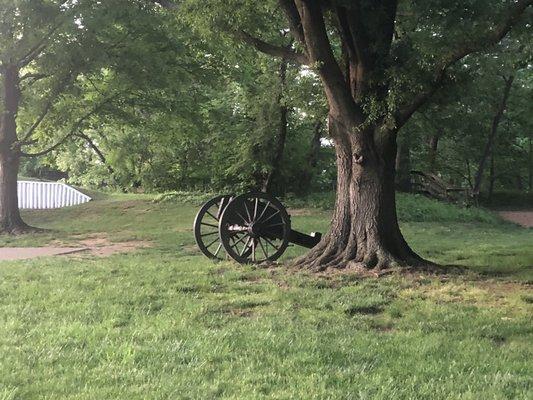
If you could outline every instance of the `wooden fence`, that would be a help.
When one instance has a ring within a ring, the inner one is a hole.
[[[77,205],[85,203],[92,199],[90,197],[71,187],[63,183],[51,182],[29,181],[18,181],[18,204],[20,209],[51,209]]]

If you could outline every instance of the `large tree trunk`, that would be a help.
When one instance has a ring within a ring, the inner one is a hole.
[[[351,267],[380,270],[401,266],[418,266],[427,263],[412,251],[401,234],[396,213],[395,178],[396,137],[394,133],[386,133],[377,128],[354,136],[349,123],[342,123],[330,116],[330,131],[335,143],[338,176],[337,181],[337,194],[331,227],[320,243],[306,255],[296,261],[296,265],[309,267],[318,270],[334,267],[342,268]]]
[[[388,89],[384,80],[372,88],[372,75],[379,74],[377,61],[380,56],[387,58],[393,34],[396,2],[372,3],[373,23],[383,25],[373,28],[373,33],[379,32],[372,45],[359,52],[353,33],[363,27],[358,10],[336,9],[341,37],[346,44],[342,50],[349,65],[344,74],[336,60],[329,41],[320,4],[312,1],[296,0],[296,4],[301,20],[309,57],[312,62],[319,62],[318,73],[322,81],[329,107],[329,131],[335,145],[337,166],[337,194],[331,227],[320,243],[306,255],[296,261],[296,265],[321,270],[331,267],[339,268],[348,267],[378,271],[392,268],[428,264],[412,251],[402,236],[397,219],[395,189],[396,127],[382,118],[370,122],[358,100],[369,90],[379,99],[385,99]]]
[[[28,230],[28,226],[22,221],[18,206],[17,181],[20,158],[20,150],[17,144],[17,131],[16,118],[18,110],[20,98],[18,83],[18,68],[7,65],[2,72],[3,83],[2,94],[3,113],[1,117],[0,130],[0,233],[18,234]]]
[[[15,234],[22,233],[28,228],[21,218],[18,206],[17,184],[17,180],[19,165],[19,157],[7,148],[0,149],[0,234],[3,233]]]

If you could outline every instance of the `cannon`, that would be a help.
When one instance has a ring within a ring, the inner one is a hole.
[[[314,232],[309,235],[291,229],[291,219],[282,203],[274,197],[266,193],[260,192],[252,192],[239,195],[219,195],[206,202],[199,210],[195,218],[193,228],[196,243],[203,254],[214,260],[224,260],[228,257],[240,263],[247,264],[257,264],[274,261],[280,258],[290,244],[294,244],[308,248],[314,247],[321,239],[321,233]]]

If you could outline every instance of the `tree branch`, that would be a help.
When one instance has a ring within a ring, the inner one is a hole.
[[[76,136],[86,141],[89,146],[97,155],[100,160],[106,167],[109,173],[113,174],[114,172],[113,168],[108,164],[106,159],[104,155],[101,150],[97,147],[93,140],[87,135],[81,132],[79,132],[74,134],[74,136]]]
[[[306,46],[302,24],[298,10],[293,0],[279,0],[279,4],[282,9],[286,15],[288,20],[291,33],[296,40],[303,46]]]
[[[354,100],[352,96],[350,88],[346,85],[342,71],[336,59],[327,34],[323,12],[320,3],[313,0],[294,0],[301,18],[304,35],[307,46],[309,57],[309,61],[317,70],[324,84],[326,96],[334,114],[338,113],[347,116],[355,117],[360,124],[364,119],[361,110]]]
[[[275,57],[281,57],[281,58],[295,62],[299,64],[307,64],[310,62],[305,55],[301,53],[296,52],[289,46],[284,47],[280,46],[273,45],[262,40],[252,36],[244,31],[240,31],[235,34],[241,39],[241,40],[250,45],[251,45],[261,52]]]
[[[47,77],[51,76],[51,75],[39,73],[28,73],[20,77],[19,83],[20,82],[21,82],[28,79],[33,79],[33,81],[32,83],[38,80],[43,79]]]
[[[107,99],[94,108],[79,119],[74,125],[68,134],[67,134],[56,143],[50,147],[42,151],[35,153],[29,153],[21,152],[21,156],[26,157],[38,157],[46,154],[54,150],[60,146],[69,138],[74,135],[80,128],[85,120],[86,120],[96,113],[106,104],[116,97],[118,96],[116,95]]]
[[[429,88],[415,95],[411,103],[400,109],[395,115],[396,125],[398,128],[404,125],[412,115],[417,110],[431,98],[445,79],[448,68],[466,56],[479,51],[496,44],[505,37],[523,14],[527,8],[533,4],[533,0],[518,0],[509,11],[506,19],[499,24],[496,28],[490,31],[479,41],[468,43],[452,51],[445,57],[440,62],[434,72]]]
[[[18,62],[18,68],[22,68],[26,66],[41,54],[43,50],[47,47],[47,42],[50,38],[57,30],[62,25],[64,21],[61,22],[52,27],[50,31],[29,50]]]
[[[21,142],[26,143],[43,120],[50,110],[53,104],[55,97],[50,99],[49,99],[41,113],[36,120],[29,128],[25,133],[22,138]]]
[[[34,132],[44,119],[52,107],[55,100],[61,93],[64,88],[70,83],[73,77],[73,72],[71,72],[63,79],[62,79],[60,84],[58,85],[50,96],[46,104],[41,113],[36,120],[28,129],[24,134],[21,141],[23,144],[28,142],[29,139]]]

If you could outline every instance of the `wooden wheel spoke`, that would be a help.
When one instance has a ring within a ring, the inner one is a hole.
[[[246,250],[249,246],[250,240],[252,240],[251,236],[250,238],[249,236],[248,239],[245,244],[241,252],[240,251],[240,256],[243,257]]]
[[[215,250],[214,256],[217,256],[222,247],[222,243],[219,243],[219,247],[218,245],[216,252]]]
[[[271,203],[272,202],[268,201],[265,206],[265,207],[257,219],[259,222],[261,218],[262,218],[266,211],[269,207]]]
[[[243,241],[243,240],[247,238],[247,235],[242,236],[238,241],[237,241],[233,243],[233,247],[232,245],[231,248],[235,248],[237,245],[238,244]]]
[[[275,213],[271,214],[268,218],[261,222],[264,223],[268,221],[281,212],[279,211],[281,210],[277,210]]]
[[[219,240],[218,236],[217,238],[210,243],[211,244],[206,245],[206,248],[208,248]]]
[[[254,217],[253,217],[255,221],[257,215],[258,209],[258,204],[259,200],[256,196],[255,200],[254,213]]]
[[[249,222],[253,221],[252,220],[252,218],[250,212],[249,212],[246,200],[243,201],[243,202],[245,210],[246,210],[246,213],[249,219]]]
[[[204,222],[201,222],[201,225],[212,227],[217,228],[218,230],[218,226],[216,225]]]
[[[215,231],[211,232],[199,235],[202,237],[209,236],[219,233],[218,232],[218,231]]]
[[[269,244],[275,249],[277,250],[275,251],[279,251],[280,248],[275,246],[270,240],[265,237],[264,236],[265,241]]]
[[[213,215],[208,209],[207,211],[205,212],[211,216],[211,217],[217,221],[218,221],[218,218]]]
[[[250,222],[246,220],[240,213],[236,211],[236,214],[245,222],[243,223],[248,223]]]
[[[258,242],[262,250],[264,255],[265,255],[265,259],[268,259],[268,253],[264,246],[263,247],[263,243],[262,243],[260,238],[258,238]]]
[[[254,239],[252,242],[252,261],[255,262],[256,260],[256,255],[255,257],[256,249],[256,242]]]

